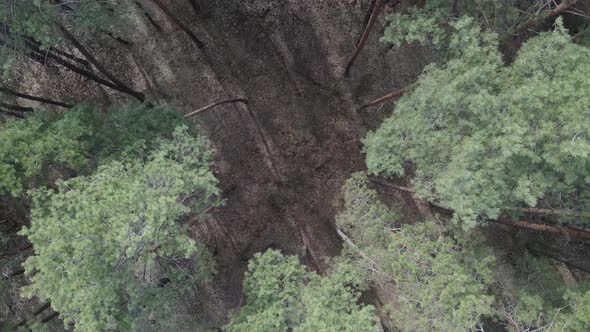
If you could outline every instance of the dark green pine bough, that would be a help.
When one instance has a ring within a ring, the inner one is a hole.
[[[505,211],[533,206],[590,212],[590,112],[590,49],[573,43],[559,19],[553,32],[542,33],[523,45],[513,63],[506,65],[501,60],[496,34],[481,31],[479,26],[470,18],[464,18],[451,24],[455,32],[449,36],[450,60],[443,64],[433,64],[427,67],[410,93],[399,100],[393,115],[364,140],[369,173],[403,177],[409,162],[415,172],[414,182],[418,194],[425,199],[442,203],[455,211],[455,219],[463,222],[466,227],[473,227],[480,216],[495,218]]]

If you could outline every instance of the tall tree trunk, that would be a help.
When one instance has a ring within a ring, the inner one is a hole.
[[[0,86],[0,92],[1,92],[25,99],[31,100],[47,104],[57,105],[58,106],[66,108],[70,108],[74,106],[72,105],[61,102],[41,97],[34,96],[18,92],[14,90],[10,89],[6,87]]]
[[[72,34],[64,27],[60,25],[60,30],[65,37],[98,69],[101,73],[111,81],[116,84],[127,93],[133,96],[142,102],[145,100],[145,96],[141,93],[135,91],[126,85],[107,70]]]
[[[205,47],[204,43],[200,40],[198,38],[190,29],[190,28],[183,23],[164,3],[162,0],[152,0],[164,13],[170,20],[172,22],[176,25],[189,36],[191,40],[195,43],[198,48],[201,49]]]

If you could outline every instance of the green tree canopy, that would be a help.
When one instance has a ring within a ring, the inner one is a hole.
[[[0,193],[9,193],[15,196],[21,196],[27,189],[46,184],[67,174],[66,169],[75,173],[86,173],[93,168],[93,164],[106,162],[145,151],[141,147],[149,148],[159,136],[169,137],[176,126],[184,122],[182,116],[172,108],[163,106],[149,107],[142,105],[113,108],[105,113],[91,106],[80,105],[65,113],[53,114],[37,112],[23,120],[12,120],[0,125],[0,163]]]
[[[387,281],[393,281],[396,289],[395,300],[390,309],[393,323],[403,331],[457,331],[474,329],[484,316],[490,315],[493,311],[494,297],[488,292],[493,280],[494,254],[473,244],[473,238],[464,234],[460,229],[452,229],[433,221],[401,226],[401,231],[392,232],[394,223],[398,223],[398,216],[380,201],[375,191],[369,188],[366,176],[361,173],[356,173],[345,184],[345,209],[337,218],[338,227],[344,231],[366,256],[359,259],[357,249],[347,247],[343,253],[352,262],[362,260],[362,264],[352,264],[364,268],[371,267],[367,275],[370,281],[377,285]]]
[[[353,287],[359,283],[353,275],[337,275],[322,277],[314,273],[306,271],[304,267],[295,256],[286,257],[276,250],[269,250],[263,254],[259,253],[250,261],[244,283],[244,290],[248,303],[234,316],[227,327],[228,331],[350,331],[377,331],[377,319],[371,306],[362,306],[357,303],[359,294]]]
[[[426,68],[412,92],[398,101],[394,114],[365,139],[366,160],[370,173],[390,176],[406,174],[406,162],[410,162],[415,174],[414,181],[419,195],[430,200],[438,200],[455,211],[455,217],[464,221],[467,228],[472,226],[481,214],[494,219],[509,208],[541,205],[553,208],[588,210],[590,175],[590,140],[587,132],[590,127],[590,49],[571,43],[569,35],[559,23],[555,30],[532,39],[521,48],[515,61],[510,65],[503,65],[493,34],[483,33],[468,20],[461,20],[455,25],[461,33],[454,34],[451,41],[452,47],[460,56],[442,65],[432,65]]]
[[[187,126],[178,126],[170,139],[156,139],[150,151],[144,151],[144,157],[127,158],[122,161],[112,161],[100,166],[95,174],[58,182],[58,190],[39,189],[32,192],[33,201],[31,226],[22,230],[20,234],[27,236],[35,249],[35,255],[28,258],[24,266],[33,283],[24,289],[25,296],[37,295],[43,300],[49,299],[54,310],[58,311],[66,324],[74,322],[79,331],[128,330],[136,326],[134,322],[146,312],[161,312],[166,306],[166,293],[174,288],[160,284],[148,276],[154,271],[173,282],[182,280],[182,274],[170,270],[170,266],[181,266],[186,259],[197,257],[193,263],[199,273],[208,272],[207,250],[188,236],[186,228],[177,222],[190,212],[200,214],[209,206],[219,205],[217,181],[211,172],[213,154],[206,137],[192,136]]]
[[[345,232],[354,245],[347,244],[339,261],[340,267],[347,266],[350,274],[365,278],[365,282],[380,288],[389,281],[395,286],[395,291],[389,300],[387,307],[394,324],[402,331],[471,331],[486,326],[484,322],[497,321],[502,323],[511,331],[531,331],[535,329],[553,331],[585,331],[590,327],[588,307],[588,285],[584,282],[574,285],[568,285],[554,264],[550,261],[525,254],[520,256],[505,253],[506,248],[498,250],[486,240],[486,229],[477,228],[466,231],[457,225],[431,220],[410,225],[399,224],[395,213],[380,201],[376,192],[370,188],[365,173],[356,173],[345,184],[345,208],[337,218],[338,227]]]
[[[489,0],[427,0],[418,2],[419,5],[411,6],[404,10],[396,10],[388,17],[388,21],[382,41],[399,46],[403,43],[417,42],[421,44],[428,44],[444,51],[452,51],[451,42],[454,32],[453,28],[456,22],[463,18],[468,17],[474,20],[484,30],[494,32],[503,38],[513,36],[521,32],[523,28],[534,22],[540,24],[557,5],[555,2],[530,0],[509,1]],[[576,1],[565,0],[560,3],[572,3]]]

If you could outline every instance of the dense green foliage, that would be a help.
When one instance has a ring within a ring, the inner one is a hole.
[[[122,161],[111,161],[99,167],[95,174],[57,182],[58,190],[39,189],[32,192],[33,201],[31,226],[20,231],[34,246],[36,255],[29,258],[24,265],[33,285],[25,288],[25,294],[51,300],[52,308],[59,312],[65,323],[75,322],[78,331],[128,330],[134,327],[138,318],[145,312],[162,313],[166,307],[166,295],[177,287],[158,287],[157,280],[145,277],[158,269],[161,275],[174,281],[180,281],[184,275],[170,271],[169,267],[181,265],[186,259],[197,257],[193,264],[200,274],[208,272],[207,250],[189,237],[185,228],[178,224],[178,220],[190,212],[201,213],[208,207],[219,204],[217,182],[210,170],[213,156],[209,143],[204,137],[193,137],[186,126],[178,126],[170,139],[158,139],[153,142],[153,148],[143,153],[145,157],[126,158]]]
[[[441,0],[427,0],[423,6],[410,7],[405,13],[397,11],[388,17],[389,22],[386,28],[382,41],[399,46],[404,42],[408,43],[417,42],[424,44],[428,43],[439,48],[452,49],[449,44],[456,22],[462,17],[468,16],[474,19],[483,16],[487,18],[480,23],[489,22],[490,18],[494,23],[505,27],[518,19],[520,13],[517,8],[500,1],[492,0],[467,0],[463,1]]]
[[[552,3],[548,1],[522,0],[516,1],[481,0],[427,0],[419,6],[412,6],[404,11],[396,11],[388,17],[388,23],[382,41],[399,46],[403,43],[418,42],[422,44],[428,44],[440,49],[451,51],[450,42],[456,22],[467,17],[473,19],[482,29],[492,31],[502,36],[506,36],[517,30],[519,26],[536,15],[552,8]]]
[[[368,168],[372,174],[405,175],[405,162],[411,162],[416,174],[414,181],[419,195],[430,200],[438,200],[455,211],[456,218],[464,221],[467,227],[472,227],[480,214],[494,219],[507,208],[541,205],[557,208],[587,210],[589,195],[587,188],[590,181],[590,140],[588,136],[590,125],[590,49],[571,43],[569,36],[559,24],[554,32],[544,33],[526,43],[521,49],[514,63],[508,66],[503,65],[493,34],[483,33],[466,19],[457,23],[461,27],[451,40],[452,47],[460,56],[442,65],[432,65],[426,68],[412,92],[397,103],[395,112],[376,132],[369,134],[365,141]]]
[[[85,173],[92,169],[92,165],[105,162],[143,151],[141,147],[149,148],[156,138],[170,135],[175,127],[183,122],[182,116],[172,108],[162,107],[131,106],[113,109],[104,113],[93,107],[81,105],[64,114],[49,114],[39,111],[23,120],[13,120],[0,125],[0,141],[7,143],[0,145],[0,193],[9,193],[16,197],[22,195],[26,189],[47,184],[70,173]]]
[[[359,293],[353,286],[359,283],[353,275],[337,274],[326,277],[322,277],[306,270],[296,257],[286,257],[274,250],[270,250],[262,254],[258,253],[249,264],[244,283],[244,290],[248,303],[232,319],[227,327],[227,331],[352,331],[377,331],[377,321],[371,306],[361,306],[357,304]]]
[[[379,287],[389,282],[395,284],[395,293],[391,299],[388,310],[395,325],[403,331],[466,331],[480,328],[486,319],[503,322],[508,329],[522,331],[540,329],[555,331],[585,331],[590,327],[586,284],[568,286],[554,265],[546,260],[531,257],[500,254],[485,241],[484,230],[471,230],[467,232],[455,225],[445,225],[440,222],[430,221],[397,227],[393,233],[391,225],[397,222],[396,215],[380,202],[375,191],[368,186],[365,174],[357,173],[349,179],[345,187],[345,209],[337,218],[338,227],[346,232],[357,248],[346,246],[343,255],[351,268],[366,270],[356,275],[365,276],[369,283]]]
[[[393,224],[398,221],[393,212],[380,202],[375,191],[369,188],[364,174],[358,172],[348,180],[345,189],[345,211],[338,216],[337,224],[373,262],[368,262],[364,259],[364,266],[374,265],[368,279],[377,284],[392,280],[396,287],[396,300],[392,307],[391,315],[395,325],[404,331],[450,331],[469,330],[475,328],[483,315],[490,315],[493,311],[493,297],[489,295],[488,290],[493,280],[493,254],[472,244],[472,238],[463,235],[460,230],[449,229],[438,223],[430,221],[413,225],[403,225],[400,231],[392,232]],[[350,257],[357,257],[357,251],[348,249],[343,253]]]

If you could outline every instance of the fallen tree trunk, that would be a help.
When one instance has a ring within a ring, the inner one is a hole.
[[[185,115],[185,118],[187,118],[195,116],[213,108],[224,104],[232,103],[236,103],[240,102],[241,103],[248,104],[248,99],[242,98],[233,98],[235,99],[230,99],[226,100],[218,101],[198,109]]]
[[[533,246],[535,243],[531,244],[527,244],[525,245],[528,250],[537,255],[548,257],[566,265],[588,273],[590,273],[590,269],[570,261],[561,257],[561,255],[550,252],[536,248]],[[538,241],[536,244],[539,245]]]
[[[533,223],[521,220],[517,221],[511,220],[507,218],[497,219],[499,220],[487,219],[487,221],[525,229],[566,236],[581,240],[590,240],[590,230],[573,228],[574,227],[559,227],[554,225],[538,223]],[[510,210],[514,210],[526,213],[540,214],[567,215],[575,215],[581,217],[590,217],[587,214],[570,211],[565,211],[545,209],[529,209],[513,208]],[[415,189],[396,185],[388,182],[376,179],[371,179],[370,181],[376,184],[413,194],[416,192]],[[431,205],[449,212],[453,213],[453,210],[446,206],[436,202],[427,202]]]
[[[558,235],[566,236],[570,238],[581,240],[590,240],[590,231],[568,227],[563,227],[563,228],[552,225],[546,224],[533,223],[526,221],[521,220],[517,221],[506,219],[500,219],[498,220],[488,220],[488,222],[491,222],[519,228],[542,232],[547,233]]]

